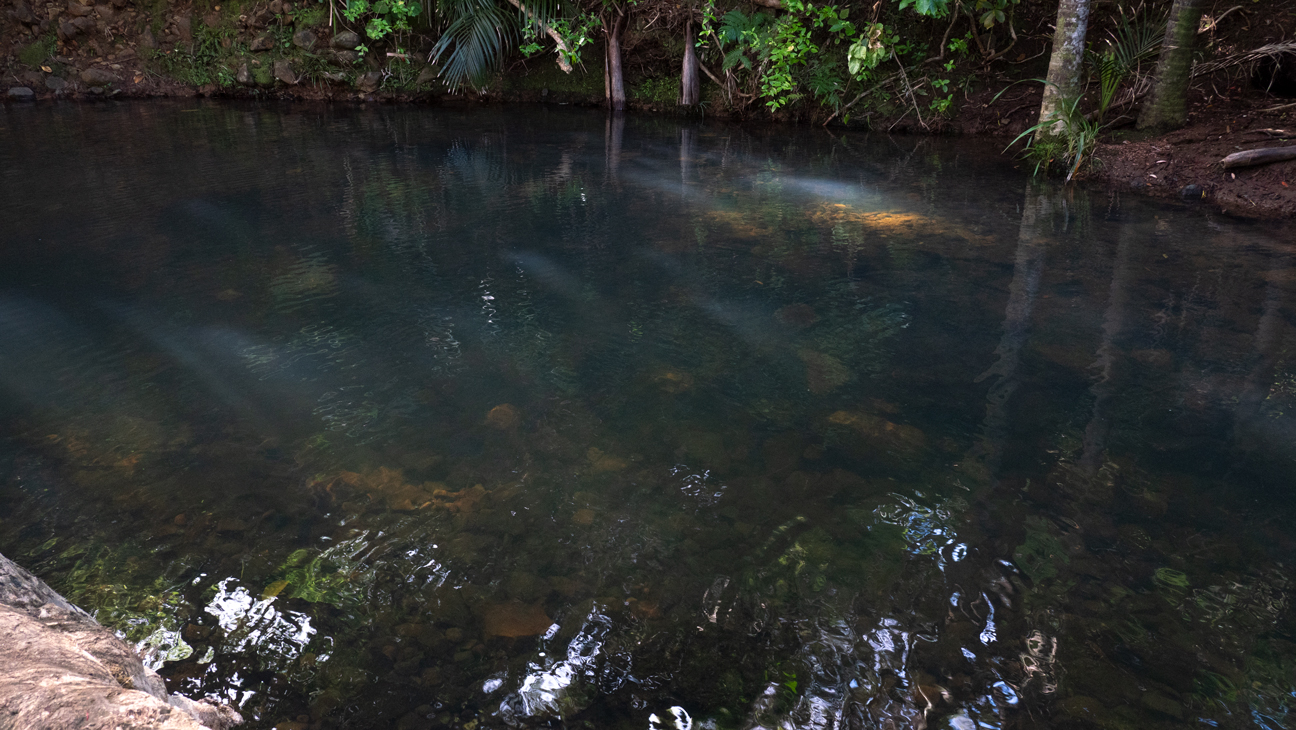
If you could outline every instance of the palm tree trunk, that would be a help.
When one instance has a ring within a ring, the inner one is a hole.
[[[1186,95],[1191,76],[1193,46],[1205,4],[1204,0],[1174,0],[1167,22],[1166,32],[1156,71],[1156,77],[1149,99],[1143,106],[1137,125],[1139,129],[1152,128],[1164,131],[1181,127],[1187,122]]]
[[[1065,135],[1067,125],[1062,121],[1082,92],[1081,75],[1090,4],[1089,0],[1061,0],[1058,11],[1054,42],[1041,105],[1039,122],[1057,119],[1056,123],[1041,127],[1036,133],[1036,137],[1056,137]]]
[[[680,106],[693,106],[698,104],[700,100],[700,90],[699,67],[695,46],[695,40],[692,17],[686,21],[685,36],[685,49],[682,70]]]
[[[626,99],[625,95],[620,41],[627,17],[623,12],[616,12],[610,24],[605,23],[606,39],[606,46],[605,89],[610,110],[617,112],[624,111]]]

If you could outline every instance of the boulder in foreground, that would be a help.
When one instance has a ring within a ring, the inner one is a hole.
[[[167,693],[162,678],[144,666],[135,650],[35,577],[0,554],[0,730],[61,730],[68,727],[89,730],[225,730],[243,721],[234,709]]]

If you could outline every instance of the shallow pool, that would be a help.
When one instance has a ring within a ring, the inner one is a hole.
[[[140,646],[175,690],[236,703],[254,728],[1064,728],[1290,727],[1296,695],[1296,622],[1290,602],[1296,546],[1296,254],[1291,226],[1253,224],[1109,193],[1036,184],[993,144],[631,118],[545,106],[476,110],[188,103],[0,106],[0,549]]]

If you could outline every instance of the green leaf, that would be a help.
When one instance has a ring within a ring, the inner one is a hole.
[[[949,0],[901,0],[899,8],[904,9],[912,6],[915,11],[921,15],[932,17],[944,17],[948,11],[949,7]]]

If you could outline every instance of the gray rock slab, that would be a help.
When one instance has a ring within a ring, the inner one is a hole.
[[[120,730],[225,730],[243,721],[231,708],[169,696],[161,678],[143,665],[136,651],[35,577],[0,554],[0,715],[7,728],[116,728]]]

